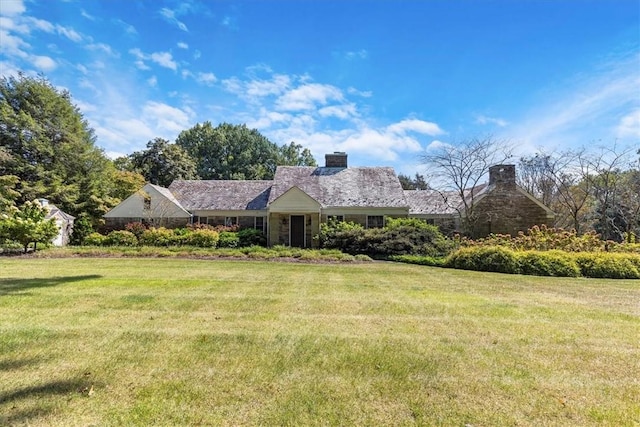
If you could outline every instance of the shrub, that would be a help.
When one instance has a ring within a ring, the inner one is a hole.
[[[143,231],[141,235],[139,240],[141,245],[158,246],[169,246],[172,242],[174,235],[173,231],[163,227],[158,228],[151,228]]]
[[[519,272],[517,257],[512,250],[498,246],[493,246],[489,247],[483,247],[461,248],[449,256],[445,262],[445,266],[461,269],[470,270],[507,273],[515,274]]]
[[[549,251],[545,252],[539,251],[528,251],[524,252],[516,253],[520,273],[527,275],[545,276],[566,277],[576,277],[580,276],[580,269],[577,264],[574,257],[565,252],[559,251]]]
[[[83,241],[83,245],[94,246],[101,246],[105,244],[106,236],[96,232],[93,232],[86,236]]]
[[[254,229],[250,228],[246,228],[241,230],[237,233],[240,247],[261,246],[266,246],[266,238],[261,230]]]
[[[390,260],[397,262],[401,262],[420,265],[442,267],[444,264],[444,258],[436,258],[428,256],[420,255],[396,255],[391,257],[390,256]]]
[[[325,248],[335,248],[353,255],[362,254],[373,255],[385,257],[406,254],[417,254],[435,256],[444,256],[450,252],[454,243],[445,237],[436,226],[430,225],[421,220],[413,218],[389,218],[386,228],[365,229],[359,224],[343,222],[332,222],[321,225],[321,232],[319,237],[321,246]]]
[[[109,233],[106,237],[103,244],[109,246],[137,246],[138,240],[135,235],[131,232],[124,230],[114,230]]]
[[[222,248],[235,248],[239,246],[239,238],[236,232],[224,231],[219,233],[219,237],[218,246]]]
[[[216,247],[219,241],[220,235],[217,231],[210,229],[203,229],[194,230],[185,235],[185,244],[191,245],[197,247],[212,248]]]
[[[139,240],[144,231],[148,229],[146,225],[141,222],[130,222],[132,223],[127,223],[125,226],[125,230],[126,230],[132,233],[136,236]]]
[[[597,278],[628,279],[636,279],[640,278],[640,261],[632,254],[594,253],[582,253],[575,256],[578,265],[583,276]]]

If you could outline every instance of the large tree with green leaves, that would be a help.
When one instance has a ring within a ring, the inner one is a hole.
[[[94,132],[77,107],[72,103],[71,96],[67,91],[55,89],[44,77],[31,77],[20,74],[15,77],[1,77],[0,82],[0,148],[7,158],[0,162],[0,176],[13,175],[18,179],[14,189],[19,193],[18,204],[41,197],[49,199],[60,208],[74,215],[85,212],[97,220],[118,201],[109,196],[113,185],[112,180],[114,168],[112,163],[95,144]]]
[[[308,149],[303,149],[300,145],[293,143],[280,147],[261,134],[255,129],[250,129],[245,125],[235,125],[223,123],[214,128],[209,121],[197,125],[180,133],[175,143],[184,148],[196,161],[198,176],[203,179],[272,179],[277,165],[302,165],[315,166],[315,161]]]
[[[156,138],[147,143],[146,150],[138,151],[128,156],[129,162],[123,161],[118,161],[119,164],[141,174],[150,183],[166,187],[175,179],[197,179],[196,163],[183,147],[161,138]]]

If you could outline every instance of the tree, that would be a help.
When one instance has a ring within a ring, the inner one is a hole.
[[[631,194],[625,190],[625,184],[633,189],[637,189],[634,180],[634,174],[628,174],[623,171],[630,170],[633,160],[631,159],[632,151],[628,149],[621,149],[615,145],[601,149],[596,153],[585,157],[584,162],[588,167],[587,172],[583,169],[582,179],[590,186],[595,202],[593,214],[594,220],[594,227],[603,239],[620,241],[624,238],[624,234],[630,230],[633,222],[637,222],[637,218],[630,218],[629,212],[633,215],[635,200],[632,189]]]
[[[139,172],[148,182],[165,187],[169,186],[171,182],[177,179],[197,179],[196,163],[184,149],[180,145],[172,144],[168,141],[161,138],[157,138],[148,142],[146,150],[135,152],[129,156],[131,171]],[[124,161],[118,161],[121,166],[128,167]]]
[[[11,240],[20,243],[24,248],[24,252],[27,252],[29,244],[33,243],[35,251],[37,243],[50,243],[59,231],[53,219],[46,220],[47,210],[37,202],[32,202],[28,201],[23,205],[21,209],[15,209],[11,215],[3,214],[0,218],[0,238]]]
[[[279,147],[279,153],[277,165],[290,166],[318,166],[310,150],[301,146],[300,144],[295,144],[294,142],[290,142],[290,144]]]
[[[56,89],[43,77],[28,77],[20,73],[17,77],[1,77],[0,82],[0,148],[9,161],[0,161],[0,176],[11,175],[18,177],[15,189],[19,194],[16,200],[18,204],[44,196],[66,212],[76,216],[82,212],[87,212],[97,221],[115,202],[108,197],[111,186],[113,164],[94,143],[95,139],[94,133],[76,106],[72,105],[70,93]]]
[[[423,175],[416,173],[413,179],[407,175],[399,174],[398,178],[404,190],[425,190],[429,189],[429,186],[425,179]]]
[[[427,176],[431,184],[439,190],[445,202],[452,208],[456,210],[460,219],[463,232],[473,236],[478,218],[474,210],[474,203],[477,191],[475,190],[480,182],[487,174],[492,165],[501,164],[512,157],[510,144],[502,140],[496,140],[491,135],[481,138],[475,137],[453,144],[443,144],[423,155],[422,159],[429,170]],[[448,197],[452,192],[455,197]]]
[[[130,196],[143,187],[146,182],[146,180],[144,176],[137,172],[119,170],[115,170],[113,178],[113,187],[110,195],[119,200],[123,200]]]
[[[277,146],[262,135],[255,129],[250,129],[243,125],[232,125],[224,122],[215,128],[208,121],[202,124],[197,124],[193,127],[180,133],[175,143],[185,149],[197,163],[197,172],[201,179],[217,179],[221,180],[238,179],[256,180],[261,179],[272,179],[279,159],[279,151]]]

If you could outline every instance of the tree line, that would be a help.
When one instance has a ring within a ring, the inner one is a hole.
[[[9,214],[29,201],[44,197],[66,212],[78,218],[77,227],[98,227],[104,214],[148,182],[166,187],[175,179],[272,179],[277,165],[297,165],[316,166],[315,161],[310,151],[295,142],[279,145],[244,124],[238,125],[223,123],[215,127],[208,121],[181,132],[174,143],[161,138],[155,138],[147,143],[143,150],[112,160],[96,145],[96,135],[78,107],[73,104],[70,92],[56,88],[43,76],[34,77],[19,75],[0,78],[0,214]]]

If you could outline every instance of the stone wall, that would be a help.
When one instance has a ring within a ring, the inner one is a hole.
[[[519,231],[525,232],[535,225],[547,224],[549,221],[547,217],[547,211],[533,201],[528,197],[518,191],[509,191],[496,188],[489,194],[476,204],[474,211],[478,219],[474,228],[474,237],[483,237],[492,233],[497,234],[506,234],[517,235]]]

